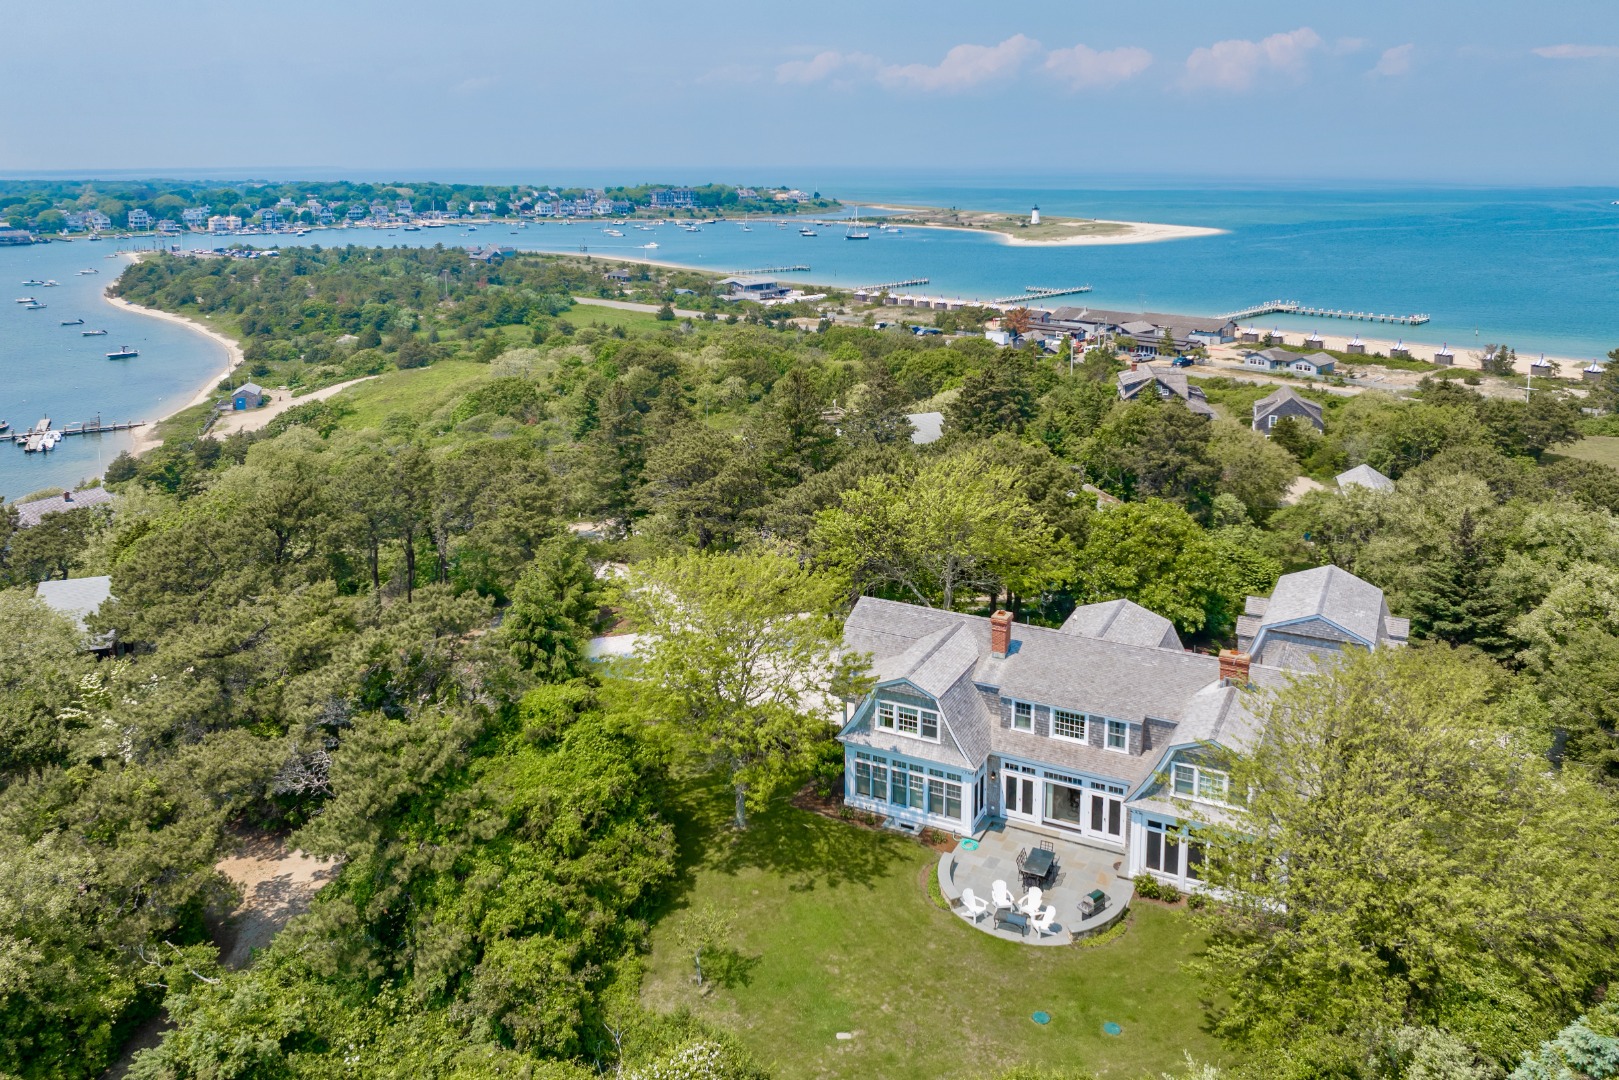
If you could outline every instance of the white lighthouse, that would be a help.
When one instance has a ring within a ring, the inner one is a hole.
[[[1040,225],[1040,212],[1038,206],[1035,206],[1031,211],[1030,225]]]

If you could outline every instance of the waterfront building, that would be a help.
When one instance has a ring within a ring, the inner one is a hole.
[[[1070,336],[1082,341],[1127,335],[1135,339],[1140,353],[1155,356],[1166,332],[1178,351],[1189,351],[1198,347],[1225,343],[1235,340],[1238,327],[1233,320],[1188,316],[1154,312],[1134,312],[1067,306],[1049,310],[1032,311],[1031,329],[1059,336]]]
[[[112,223],[110,217],[99,211],[87,211],[85,218],[88,228],[95,231],[104,231],[110,228]]]
[[[184,209],[181,215],[182,220],[186,226],[194,230],[200,230],[206,227],[206,223],[211,215],[211,206],[206,206]]]
[[[756,276],[736,276],[724,279],[718,283],[728,288],[730,293],[720,299],[735,301],[747,300],[760,301],[785,297],[791,291],[789,287],[769,278]]]
[[[674,188],[672,189],[655,189],[649,194],[650,206],[654,209],[673,209],[690,208],[696,205],[694,193],[690,188]]]
[[[1289,417],[1308,423],[1318,431],[1324,431],[1323,405],[1300,396],[1292,387],[1282,386],[1266,397],[1255,402],[1253,409],[1252,429],[1268,436],[1279,420]]]
[[[129,211],[127,217],[127,225],[130,230],[142,231],[149,230],[153,227],[154,220],[147,210],[137,207]]]
[[[214,215],[207,220],[207,227],[209,232],[217,235],[238,232],[242,226],[242,219],[235,215]]]

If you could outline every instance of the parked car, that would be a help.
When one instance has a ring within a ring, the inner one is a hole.
[[[1189,367],[1193,366],[1195,362],[1194,358],[1187,356],[1176,356],[1172,362],[1172,366],[1177,368],[1184,367]]]

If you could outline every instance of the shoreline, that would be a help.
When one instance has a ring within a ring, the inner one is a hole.
[[[1349,341],[1357,340],[1371,352],[1380,352],[1387,358],[1392,347],[1401,343],[1410,352],[1410,359],[1432,363],[1435,354],[1442,348],[1450,347],[1454,358],[1449,366],[1461,370],[1480,370],[1481,351],[1451,346],[1446,342],[1421,341],[1403,337],[1395,339],[1373,338],[1354,333],[1334,334],[1309,331],[1268,329],[1239,324],[1240,330],[1254,330],[1279,336],[1284,345],[1302,346],[1311,333],[1318,334],[1322,340],[1322,348],[1335,352],[1346,352]],[[1554,366],[1555,377],[1577,381],[1582,379],[1581,370],[1594,360],[1600,363],[1607,362],[1601,357],[1578,357],[1550,354],[1518,352],[1514,369],[1520,375],[1530,375],[1530,364],[1542,356]],[[1259,350],[1263,345],[1233,342],[1221,347],[1245,351]],[[1437,365],[1441,371],[1446,365]]]
[[[1211,227],[1101,219],[1086,219],[1075,224],[1121,225],[1125,231],[1098,235],[1083,235],[1045,239],[1028,239],[988,226],[977,228],[969,226],[906,222],[900,227],[944,230],[997,237],[997,241],[1011,246],[1042,247],[1110,246],[1160,242],[1227,234],[1229,230]],[[872,204],[872,208],[900,214],[912,212],[935,212],[940,208]]]
[[[207,402],[214,396],[217,384],[232,373],[243,361],[242,351],[235,341],[190,318],[136,304],[110,295],[104,290],[101,296],[105,302],[124,309],[186,327],[210,339],[226,351],[225,365],[203,385],[191,399],[136,431],[129,451],[132,457],[138,457],[162,444],[162,439],[155,433],[158,426],[178,413]]]

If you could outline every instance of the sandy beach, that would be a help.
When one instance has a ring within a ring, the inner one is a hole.
[[[902,227],[908,229],[935,229],[992,235],[1009,246],[1044,247],[1097,246],[1150,243],[1219,235],[1228,231],[1219,228],[1101,219],[1057,219],[1048,220],[1034,228],[1049,232],[1068,228],[1081,229],[1096,226],[1112,226],[1113,230],[1094,234],[1067,236],[1021,237],[993,225],[967,226],[905,220]],[[872,208],[902,215],[924,212],[938,212],[936,208],[878,205]],[[1003,219],[998,215],[979,214],[986,219],[993,218],[998,222]]]
[[[162,440],[156,436],[156,425],[179,412],[210,400],[215,394],[217,385],[242,363],[243,355],[239,346],[232,340],[192,319],[129,302],[103,293],[103,299],[110,304],[151,317],[182,325],[213,340],[221,347],[225,358],[219,371],[198,389],[198,393],[185,404],[171,411],[152,423],[136,431],[131,455],[138,456],[160,444]]]

